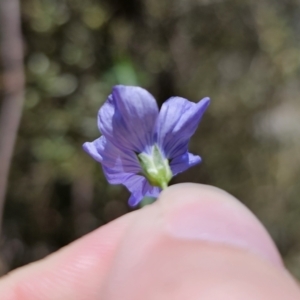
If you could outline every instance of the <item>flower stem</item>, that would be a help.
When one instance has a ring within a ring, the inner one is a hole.
[[[162,182],[161,185],[162,190],[165,190],[168,186],[166,182]]]

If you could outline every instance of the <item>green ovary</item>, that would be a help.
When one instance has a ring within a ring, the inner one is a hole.
[[[156,144],[152,147],[152,154],[150,155],[143,153],[137,155],[145,177],[146,177],[151,185],[161,187],[159,188],[165,189],[167,186],[173,175],[169,165],[168,159],[164,158],[160,150]]]

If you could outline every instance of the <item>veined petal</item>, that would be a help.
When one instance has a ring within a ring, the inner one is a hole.
[[[133,207],[137,205],[145,196],[153,197],[157,197],[159,194],[161,190],[160,188],[151,186],[147,180],[147,179],[142,176],[138,175],[135,175],[130,178],[129,178],[123,183],[132,194],[131,195],[128,201],[129,205]]]
[[[122,174],[123,173],[127,173],[134,174],[140,172],[141,168],[136,155],[133,151],[124,150],[120,150],[120,149],[116,147],[103,136],[92,142],[86,142],[83,146],[84,150],[104,166],[109,169],[113,172]]]
[[[128,173],[124,172],[120,173],[120,172],[110,168],[102,165],[102,168],[105,176],[107,180],[110,184],[123,184],[126,180],[136,174],[131,173]]]
[[[103,170],[106,177],[109,183],[114,184],[122,184],[127,187],[127,188],[131,193],[131,195],[128,202],[131,207],[136,206],[145,196],[154,197],[158,197],[161,190],[159,187],[155,187],[150,185],[146,178],[140,175],[129,173],[121,173],[111,169],[103,166]]]
[[[115,106],[112,95],[109,95],[107,99],[103,105],[100,108],[98,112],[98,116],[97,120],[99,131],[109,139],[114,136],[113,135],[113,118],[115,114]]]
[[[143,152],[148,152],[149,148],[153,143],[153,130],[158,114],[158,109],[156,101],[150,93],[139,87],[124,86],[120,85],[114,87],[112,93],[99,111],[98,118],[98,126],[103,135],[116,146],[119,148],[132,150],[139,153]]]
[[[145,177],[139,175],[135,175],[130,177],[125,181],[123,183],[131,193],[131,195],[128,201],[129,205],[133,207],[137,205],[143,198],[147,189],[148,185],[148,183]]]
[[[148,190],[148,185],[149,185],[145,177],[139,175],[133,174],[130,175],[126,174],[121,175],[120,173],[118,174],[113,175],[110,170],[104,167],[104,169],[106,177],[110,183],[117,184],[121,184],[125,185],[127,189],[131,192],[131,195],[128,201],[129,205],[132,206],[136,206],[143,198]]]
[[[126,186],[127,188],[131,193],[131,195],[128,201],[129,205],[131,206],[135,206],[141,201],[145,194],[145,188],[147,191],[147,181],[145,177],[136,174],[124,173],[117,172],[111,169],[104,166],[103,165],[103,169],[105,176],[109,183],[114,184],[122,184]]]
[[[158,144],[164,152],[165,156],[170,159],[184,154],[187,150],[189,140],[196,130],[203,114],[208,106],[210,101],[209,98],[204,98],[198,103],[194,103],[180,97],[172,97],[164,103],[159,114],[156,125],[156,130],[157,142]]]
[[[102,168],[107,181],[111,184],[124,184],[132,194],[129,200],[130,206],[135,206],[142,200],[144,196],[148,196],[157,197],[161,190],[160,188],[151,186],[145,177],[137,174],[142,170],[136,155],[133,151],[121,150],[115,146],[103,136],[92,142],[88,142],[83,145],[84,150],[96,160],[102,164]]]
[[[101,137],[91,142],[85,142],[82,147],[83,147],[84,151],[86,152],[93,158],[97,161],[101,163],[103,159],[101,155],[100,154],[98,149],[102,147],[102,137]]]
[[[157,198],[159,195],[162,189],[156,186],[151,186],[148,182],[149,186],[149,189],[145,196]]]
[[[179,173],[180,173],[197,164],[201,162],[201,157],[187,152],[182,155],[178,156],[175,158],[171,160],[170,165],[173,175],[174,176]]]

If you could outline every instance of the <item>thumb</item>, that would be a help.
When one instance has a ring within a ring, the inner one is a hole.
[[[117,254],[111,267],[103,292],[103,299],[112,300],[120,299],[125,300],[157,300],[161,299],[165,300],[190,299],[212,300],[285,299],[300,299],[300,293],[295,282],[285,270],[277,250],[267,232],[257,219],[247,208],[234,198],[223,191],[209,186],[192,184],[181,184],[169,188],[162,193],[158,201],[153,205],[141,210],[134,222],[130,224],[121,248]]]

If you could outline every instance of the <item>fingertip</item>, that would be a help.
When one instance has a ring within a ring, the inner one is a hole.
[[[220,243],[244,249],[262,257],[277,266],[282,267],[283,265],[281,258],[277,249],[269,234],[260,222],[248,208],[230,194],[218,188],[207,185],[199,184],[186,183],[171,186],[161,193],[157,204],[161,206],[165,217],[166,230],[168,234],[176,238],[183,239],[197,240],[209,242]]]
[[[111,267],[106,286],[103,291],[105,299],[186,299],[298,299],[299,291],[293,279],[284,269],[278,252],[268,233],[257,219],[243,204],[227,193],[221,190],[210,186],[194,184],[179,184],[171,187],[162,192],[158,200],[154,205],[150,205],[139,211],[137,217],[128,230],[126,238]]]

